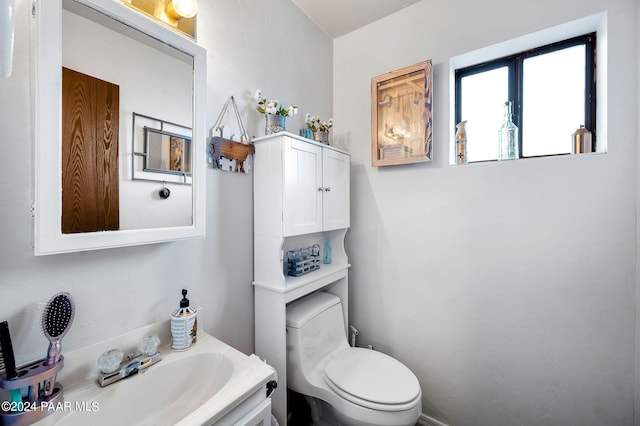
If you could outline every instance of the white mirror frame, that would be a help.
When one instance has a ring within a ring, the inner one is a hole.
[[[73,0],[80,4],[88,6],[115,20],[123,23],[192,56],[194,60],[193,113],[193,210],[193,222],[191,226],[96,232],[72,234],[63,234],[61,230],[62,204],[61,151],[62,43],[61,28],[62,0],[37,0],[34,19],[33,49],[35,53],[33,75],[34,98],[33,107],[35,170],[34,228],[35,255],[43,255],[147,244],[201,237],[205,236],[206,200],[206,50],[191,40],[154,21],[129,7],[113,0]]]

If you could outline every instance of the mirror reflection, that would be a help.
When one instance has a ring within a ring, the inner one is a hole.
[[[62,15],[62,64],[63,68],[62,113],[62,233],[77,233],[193,225],[193,209],[191,143],[193,120],[194,61],[193,57],[72,0],[64,0]],[[165,186],[172,191],[169,199],[158,198],[158,190]],[[154,117],[152,123],[136,122],[135,113],[142,117]],[[167,129],[156,127],[155,122],[169,122],[174,126]],[[144,151],[147,155],[136,160],[136,151]]]
[[[146,160],[146,165],[145,170],[159,173],[163,173],[183,175],[189,175],[191,171],[190,162],[190,148],[191,138],[181,135],[164,132],[149,128],[145,128]]]
[[[192,185],[193,158],[192,139],[192,129],[173,123],[136,113],[133,113],[132,158],[132,164],[133,180],[138,181],[164,182],[176,185]]]

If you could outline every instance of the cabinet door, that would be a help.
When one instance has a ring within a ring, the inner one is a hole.
[[[323,149],[323,187],[324,191],[323,206],[323,231],[350,227],[350,159],[349,155],[335,151],[331,149]]]
[[[271,426],[271,400],[268,398],[258,406],[244,417],[234,424],[236,426]]]
[[[322,231],[322,200],[323,196],[322,185],[322,148],[318,146],[294,139],[286,137],[284,149],[284,183],[283,208],[284,236],[291,236]]]

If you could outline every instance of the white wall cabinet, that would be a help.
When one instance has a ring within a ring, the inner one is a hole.
[[[343,151],[285,132],[255,139],[254,178],[254,273],[255,313],[255,353],[277,370],[279,387],[272,397],[272,410],[280,425],[286,425],[287,412],[286,399],[286,304],[320,289],[341,297],[345,321],[348,317],[348,260],[344,248],[344,238],[350,223],[350,155]],[[302,276],[295,277],[286,275],[285,255],[287,251],[316,244],[323,248],[325,239],[330,242],[332,262]]]
[[[334,150],[325,148],[323,151],[323,220],[323,230],[326,231],[337,229],[349,228],[350,224],[350,155]]]
[[[283,194],[284,224],[284,236],[291,236],[331,230],[349,227],[349,174],[350,160],[348,154],[302,140],[286,136],[282,136],[284,160],[284,190]]]

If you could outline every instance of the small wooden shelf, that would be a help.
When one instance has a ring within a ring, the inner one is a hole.
[[[244,162],[249,155],[255,153],[255,148],[253,144],[246,144],[222,138],[223,137],[212,137],[210,140],[210,151],[213,157],[214,165],[219,164],[220,159],[221,157],[236,161],[235,170],[237,172],[244,172]]]

